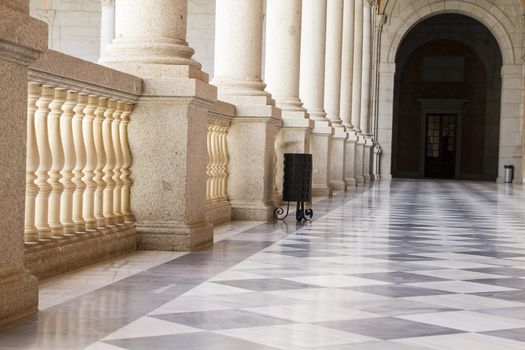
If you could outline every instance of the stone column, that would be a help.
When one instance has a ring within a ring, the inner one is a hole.
[[[386,15],[377,15],[379,3],[376,1],[373,8],[372,27],[374,30],[372,62],[373,62],[372,73],[371,113],[370,120],[370,130],[373,136],[374,145],[371,151],[372,155],[371,158],[372,165],[370,166],[370,170],[372,180],[379,180],[380,178],[379,160],[381,153],[381,148],[377,140],[378,130],[378,123],[377,125],[379,110],[379,70],[380,60],[381,38],[382,29],[386,19]]]
[[[266,41],[272,44],[266,45],[265,78],[267,89],[275,100],[276,106],[281,109],[282,121],[283,125],[277,137],[279,145],[277,155],[276,187],[281,192],[283,177],[283,153],[309,153],[310,139],[310,133],[314,126],[314,121],[310,120],[299,96],[301,25],[301,0],[267,0],[266,19]]]
[[[371,30],[371,10],[374,0],[365,0],[363,12],[363,44],[362,77],[362,90],[361,101],[360,124],[362,134],[365,139],[363,155],[363,169],[362,171],[364,182],[370,182],[370,150],[373,144],[372,137],[369,127],[370,121],[370,106],[371,76],[372,39]]]
[[[354,57],[354,17],[355,9],[354,0],[344,0],[343,14],[342,47],[341,84],[341,90],[340,113],[343,123],[347,130],[348,137],[345,143],[345,163],[344,178],[347,186],[358,185],[355,176],[354,164],[355,160],[355,148],[358,138],[352,123],[353,65]]]
[[[101,0],[101,17],[100,40],[100,58],[104,58],[107,54],[106,49],[107,45],[111,44],[115,36],[115,0]]]
[[[274,205],[273,200],[276,125],[280,125],[281,119],[280,110],[276,108],[270,94],[264,90],[265,85],[261,78],[263,22],[263,0],[216,0],[215,61],[213,83],[218,86],[219,99],[234,105],[237,109],[228,134],[228,147],[230,159],[229,168],[228,193],[232,209],[233,219],[260,220],[268,220],[272,218]]]
[[[343,0],[327,0],[327,7],[326,47],[325,60],[325,88],[324,105],[328,118],[331,122],[334,129],[334,134],[332,140],[330,162],[330,183],[334,191],[346,191],[346,184],[344,180],[345,142],[348,136],[340,116],[342,58],[343,13]]]
[[[129,143],[133,160],[131,172],[134,181],[131,190],[131,209],[136,219],[140,249],[152,250],[193,250],[213,243],[213,232],[205,211],[207,151],[207,123],[208,111],[216,100],[216,89],[208,83],[208,76],[200,70],[201,65],[192,59],[194,51],[186,43],[187,0],[116,0],[116,38],[108,48],[108,56],[100,60],[104,65],[144,78],[144,91],[131,116],[129,127]]]
[[[361,117],[362,90],[363,42],[363,0],[355,0],[354,27],[354,50],[353,73],[352,102],[352,123],[358,135],[358,137],[355,148],[354,173],[358,184],[364,183],[363,170],[363,163],[365,139],[362,134],[361,125]]]
[[[332,189],[330,183],[330,162],[332,135],[334,131],[324,109],[325,52],[327,0],[303,0],[302,15],[302,23],[309,24],[302,26],[300,77],[300,96],[311,118],[316,123],[312,132],[311,145],[311,150],[313,161],[313,194],[317,196],[332,196]]]
[[[2,95],[0,102],[0,119],[2,123],[0,130],[0,163],[2,167],[0,174],[0,181],[3,185],[1,191],[0,214],[2,218],[0,229],[0,325],[37,311],[38,299],[38,281],[24,268],[24,223],[26,160],[26,126],[28,90],[28,66],[37,59],[40,54],[47,49],[48,35],[46,24],[29,16],[29,1],[8,0],[0,2],[0,39],[1,43],[0,48],[0,88]]]

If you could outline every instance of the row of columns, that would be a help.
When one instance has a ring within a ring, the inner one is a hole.
[[[267,90],[275,97],[277,106],[288,108],[280,88],[286,84],[292,85],[297,83],[297,75],[287,73],[290,67],[295,71],[300,69],[299,95],[308,113],[300,117],[313,121],[309,146],[314,162],[314,172],[313,187],[314,195],[329,196],[333,190],[344,190],[349,186],[370,181],[369,167],[370,149],[373,143],[370,127],[371,123],[372,31],[372,15],[377,9],[377,1],[324,0],[274,1],[269,0],[267,10],[267,42],[265,71],[268,84]],[[293,119],[284,112],[281,144],[285,145],[296,144],[298,140],[288,135],[294,129],[290,124]],[[300,27],[300,21],[309,25],[302,27],[301,33],[290,37],[291,28]],[[294,151],[306,150],[308,145],[294,147]],[[288,152],[290,148],[283,147],[283,152]]]
[[[370,46],[370,2],[361,0],[268,0],[268,12],[266,70],[271,96],[262,80],[263,0],[217,0],[215,74],[212,86],[199,63],[192,59],[193,51],[186,42],[187,0],[116,0],[116,36],[100,63],[143,78],[144,90],[135,108],[129,130],[129,142],[133,158],[132,210],[136,218],[139,245],[142,249],[165,250],[188,250],[203,247],[213,242],[213,231],[205,212],[208,112],[218,98],[235,105],[236,109],[229,134],[228,145],[230,160],[229,195],[234,219],[270,219],[275,201],[274,170],[276,136],[280,127],[281,151],[312,152],[315,161],[314,190],[315,194],[330,195],[332,188],[365,180],[362,167],[369,122],[369,73]],[[5,0],[0,5],[1,21],[6,20],[6,30],[0,33],[0,38],[4,44],[0,53],[0,73],[5,77],[0,84],[7,98],[0,100],[0,117],[5,125],[0,132],[1,149],[10,151],[0,153],[4,171],[0,176],[13,186],[3,187],[0,211],[5,219],[0,231],[2,250],[0,257],[0,306],[0,323],[35,311],[37,303],[37,282],[23,267],[24,195],[28,66],[46,49],[47,37],[46,24],[30,17],[28,0]],[[10,23],[18,23],[29,29],[20,33]]]
[[[134,122],[130,130],[130,142],[134,157],[134,175],[136,179],[132,192],[142,199],[134,208],[140,233],[156,239],[139,239],[145,248],[161,248],[167,232],[183,230],[187,236],[187,246],[193,247],[194,230],[204,230],[207,225],[204,215],[177,209],[190,207],[192,211],[203,208],[199,203],[201,188],[198,196],[182,191],[180,201],[171,204],[164,190],[168,178],[171,189],[197,188],[199,181],[188,173],[174,175],[169,161],[163,172],[153,160],[163,164],[167,158],[181,155],[182,168],[205,175],[205,156],[199,156],[206,146],[206,130],[204,126],[196,132],[196,123],[204,123],[206,104],[210,105],[218,99],[234,105],[236,111],[228,136],[229,164],[228,194],[234,219],[271,220],[282,173],[282,154],[288,152],[308,152],[313,154],[313,195],[330,196],[333,190],[342,190],[370,179],[368,172],[364,173],[371,137],[369,133],[371,64],[371,6],[376,2],[371,0],[267,0],[266,18],[265,81],[262,76],[264,0],[216,0],[215,56],[213,85],[209,84],[207,75],[200,70],[200,64],[192,59],[193,51],[186,42],[187,0],[116,0],[116,37],[100,63],[145,78],[146,91],[134,114]],[[185,125],[187,131],[176,130],[161,148],[168,150],[174,134],[181,135],[182,140],[202,141],[202,145],[175,152],[175,148],[188,144],[177,142],[172,153],[160,152],[158,146],[145,147],[143,139],[147,130],[153,135],[162,135],[168,132],[166,125]],[[199,246],[211,241],[211,230],[198,239]],[[174,116],[166,112],[176,109],[181,123],[173,123]],[[157,207],[164,215],[152,214],[151,207]],[[190,160],[203,159],[202,165],[189,164]],[[142,175],[147,180],[145,185],[138,184]],[[147,120],[157,115],[154,126]],[[167,101],[178,101],[177,107],[169,105]],[[160,205],[156,196],[168,202]],[[185,90],[195,84],[201,88]],[[207,93],[199,95],[205,85]],[[149,152],[159,156],[146,157]],[[179,103],[183,97],[188,104]],[[184,79],[192,83],[183,85]],[[147,160],[149,164],[138,164]]]

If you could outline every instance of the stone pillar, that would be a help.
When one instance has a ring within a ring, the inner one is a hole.
[[[271,45],[266,45],[265,66],[265,81],[267,85],[267,89],[275,100],[276,106],[281,109],[281,113],[283,126],[278,134],[279,146],[277,152],[276,188],[281,192],[283,177],[283,153],[309,153],[310,139],[310,133],[314,126],[314,121],[310,120],[299,96],[301,25],[301,0],[267,0],[266,21],[266,40]]]
[[[343,0],[327,0],[327,7],[326,47],[325,60],[325,88],[324,105],[328,118],[331,122],[334,129],[334,134],[332,140],[330,162],[330,183],[333,190],[342,191],[346,191],[346,184],[344,180],[345,146],[345,142],[348,136],[340,116],[341,86],[342,43],[343,25]]]
[[[343,123],[347,130],[348,137],[345,143],[345,163],[344,178],[347,186],[357,185],[357,181],[355,177],[354,165],[355,159],[355,146],[358,138],[353,126],[352,121],[353,68],[354,54],[354,17],[355,9],[354,0],[344,0],[343,15],[342,44],[341,81],[341,90],[340,113]]]
[[[230,159],[228,186],[228,193],[232,207],[232,215],[234,219],[257,220],[268,220],[272,218],[274,205],[273,200],[276,125],[280,125],[281,119],[280,110],[276,108],[270,94],[264,91],[265,85],[261,78],[263,22],[263,0],[216,0],[215,61],[213,84],[218,86],[219,99],[233,104],[237,109],[228,134],[228,147]]]
[[[131,190],[131,209],[136,219],[138,234],[139,248],[150,250],[192,250],[211,244],[213,240],[212,226],[208,221],[205,208],[207,151],[207,125],[208,111],[216,100],[216,89],[208,83],[208,76],[200,70],[201,65],[191,58],[194,52],[186,43],[187,0],[116,0],[116,38],[108,48],[108,55],[100,61],[105,65],[141,77],[144,81],[144,91],[131,116],[129,127],[129,143],[133,160],[131,172],[134,181]]]
[[[365,139],[363,155],[363,169],[362,171],[364,182],[370,182],[370,149],[373,145],[372,136],[369,129],[370,119],[370,103],[371,81],[371,64],[372,50],[371,21],[371,9],[373,0],[364,0],[363,19],[363,43],[362,76],[362,90],[361,101],[360,124],[362,134]]]
[[[111,44],[115,36],[115,0],[101,0],[101,17],[100,40],[100,52],[99,57],[104,58],[107,54],[106,49],[107,45]]]
[[[361,117],[362,90],[363,42],[363,0],[355,0],[354,25],[354,50],[353,73],[352,102],[352,123],[358,135],[358,138],[355,147],[354,174],[358,184],[364,183],[363,170],[363,163],[365,139],[362,134],[361,125]]]
[[[26,122],[28,107],[28,66],[37,59],[40,54],[47,49],[48,35],[46,24],[29,16],[29,1],[15,0],[8,0],[0,2],[0,39],[1,43],[0,48],[0,88],[2,95],[0,102],[0,119],[2,123],[0,130],[0,160],[2,167],[0,174],[0,181],[3,185],[1,191],[0,214],[2,218],[0,229],[0,325],[37,311],[38,299],[38,281],[24,268],[24,220],[25,198],[26,156]]]
[[[302,26],[301,49],[300,96],[311,118],[316,123],[312,132],[311,145],[311,150],[313,161],[313,195],[318,196],[332,196],[332,189],[330,183],[330,162],[332,135],[334,131],[324,109],[325,52],[327,0],[303,0],[302,15],[302,23],[309,24]]]

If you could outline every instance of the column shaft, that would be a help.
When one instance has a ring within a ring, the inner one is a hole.
[[[101,0],[101,17],[100,40],[100,57],[105,57],[107,54],[106,47],[112,42],[115,37],[115,5],[114,0]]]
[[[328,0],[327,5],[326,40],[325,67],[324,98],[324,107],[327,114],[327,118],[331,121],[332,126],[341,126],[340,111],[341,72],[342,46],[343,8],[343,0]]]
[[[344,179],[347,186],[357,184],[354,165],[355,161],[355,148],[357,140],[356,132],[352,123],[353,93],[354,38],[355,24],[355,5],[354,0],[344,0],[343,19],[343,42],[342,44],[341,91],[340,112],[343,124],[348,129],[348,137],[345,143]]]
[[[324,110],[325,53],[327,0],[303,0],[302,15],[302,22],[307,24],[302,27],[301,48],[300,96],[309,114],[311,119],[315,121],[315,126],[312,134],[310,147],[313,160],[313,194],[321,196],[332,196],[332,190],[330,184],[330,159],[333,130]]]
[[[355,9],[354,0],[344,0],[343,19],[342,48],[341,71],[341,87],[340,110],[340,114],[344,126],[353,128],[352,121],[352,93],[354,50],[354,15]]]
[[[315,124],[308,116],[299,95],[300,63],[301,29],[301,0],[267,0],[266,19],[266,41],[271,44],[266,45],[265,64],[265,81],[267,85],[267,89],[275,100],[276,106],[282,110],[282,118],[283,126],[277,136],[276,144],[277,164],[275,183],[278,191],[282,191],[283,173],[283,153],[309,153],[310,133]]]
[[[352,123],[356,131],[360,133],[361,132],[360,123],[361,101],[362,83],[362,64],[363,42],[363,0],[355,0],[354,25],[354,44],[353,75],[352,98]]]
[[[266,95],[261,77],[263,18],[263,0],[217,0],[216,11],[215,51],[213,83],[219,87],[219,95]]]
[[[273,218],[274,196],[274,188],[276,153],[274,147],[277,128],[281,122],[281,114],[279,109],[275,108],[274,102],[268,92],[264,91],[265,85],[261,78],[261,66],[263,19],[263,0],[217,0],[216,7],[215,75],[213,81],[218,87],[219,98],[234,105],[236,110],[228,136],[227,142],[230,159],[230,174],[228,180],[228,194],[232,208],[232,214],[234,219],[267,220]],[[293,86],[290,91],[293,95]]]
[[[327,116],[335,130],[332,140],[330,159],[330,184],[334,190],[342,191],[346,190],[346,184],[344,180],[345,146],[345,142],[347,134],[341,120],[340,113],[341,89],[341,79],[343,20],[343,0],[328,0],[327,5],[326,49],[325,58],[325,93],[324,104]]]
[[[365,3],[363,13],[363,44],[362,67],[362,92],[361,101],[360,122],[360,126],[363,134],[368,135],[369,131],[370,103],[371,79],[371,26],[371,5],[369,0],[365,0]]]

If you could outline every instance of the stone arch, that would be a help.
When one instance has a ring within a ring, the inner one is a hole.
[[[477,43],[466,40],[465,38],[458,34],[447,34],[441,33],[439,34],[432,34],[426,37],[420,39],[416,41],[407,49],[405,54],[400,56],[398,55],[396,60],[398,69],[403,67],[407,58],[414,51],[421,46],[430,42],[438,40],[450,40],[458,42],[463,44],[468,47],[474,52],[481,58],[482,62],[485,66],[487,76],[494,73],[494,68],[488,66],[489,59],[487,53],[485,49]]]
[[[501,70],[502,84],[500,135],[500,149],[498,182],[503,178],[503,164],[513,164],[516,170],[515,182],[522,183],[522,175],[525,171],[523,161],[522,129],[524,104],[523,99],[524,64],[521,55],[521,49],[524,45],[524,35],[518,27],[521,23],[521,16],[524,11],[524,4],[520,1],[497,4],[488,0],[389,0],[384,7],[383,15],[384,25],[381,32],[378,69],[378,84],[376,88],[376,96],[378,108],[375,118],[375,132],[382,151],[379,165],[382,178],[391,178],[392,150],[393,102],[397,52],[405,36],[419,23],[431,17],[442,14],[459,14],[475,19],[486,27],[497,41],[502,56],[503,66]]]
[[[502,53],[504,65],[511,65],[516,63],[515,51],[511,35],[508,30],[514,29],[514,25],[509,17],[502,11],[492,3],[486,0],[464,0],[460,1],[454,0],[420,0],[411,2],[411,4],[403,8],[403,13],[401,17],[394,22],[387,19],[388,26],[387,30],[391,35],[392,39],[386,51],[381,58],[388,62],[395,62],[397,52],[402,41],[406,34],[419,23],[435,15],[451,13],[464,15],[475,19],[486,26],[492,33],[496,39],[500,47]],[[390,1],[385,9],[385,13],[390,13],[400,0],[394,2]]]

